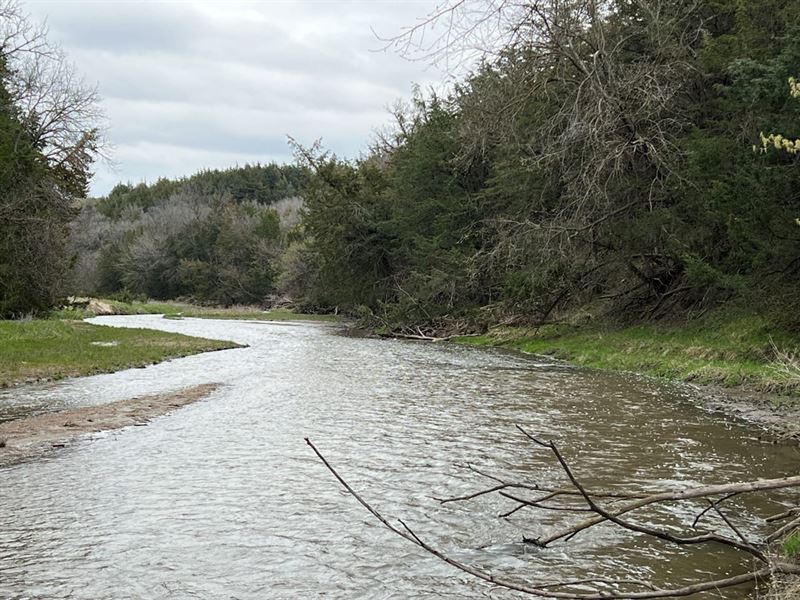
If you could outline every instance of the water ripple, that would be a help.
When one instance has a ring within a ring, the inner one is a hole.
[[[382,511],[405,519],[419,533],[465,562],[534,579],[614,573],[682,581],[703,570],[733,571],[739,560],[724,550],[705,554],[668,548],[602,526],[569,544],[542,551],[520,543],[522,534],[537,535],[559,522],[557,516],[521,512],[507,521],[496,516],[511,506],[500,498],[484,497],[465,503],[441,505],[432,497],[464,494],[486,483],[458,464],[468,463],[509,476],[536,478],[559,476],[548,455],[526,445],[513,427],[517,422],[544,437],[557,439],[586,483],[609,486],[620,480],[649,486],[785,475],[795,468],[798,456],[791,447],[753,443],[753,432],[744,425],[704,413],[679,389],[641,379],[573,369],[510,353],[453,346],[347,338],[330,326],[198,320],[166,320],[153,316],[97,318],[96,324],[154,328],[240,342],[248,348],[192,356],[141,369],[0,391],[0,416],[90,405],[207,382],[225,383],[206,400],[140,427],[102,434],[43,460],[0,470],[0,598],[97,599],[142,598],[487,598],[490,589],[421,552],[376,524],[334,481],[302,441],[309,435],[351,482]],[[661,522],[690,514],[690,506],[678,506],[675,511],[651,517]],[[492,598],[514,597],[491,591]],[[729,597],[746,597],[741,589]]]

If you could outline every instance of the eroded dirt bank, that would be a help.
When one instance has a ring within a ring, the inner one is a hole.
[[[137,425],[143,425],[155,418],[202,399],[216,389],[220,384],[205,384],[185,388],[173,393],[143,396],[102,405],[71,409],[0,423],[0,468],[28,459],[38,457],[56,448],[60,448],[87,434]]]

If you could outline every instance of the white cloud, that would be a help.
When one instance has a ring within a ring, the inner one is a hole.
[[[371,28],[386,34],[397,33],[433,8],[435,0],[407,2],[298,0],[294,1],[208,2],[197,1],[145,2],[31,0],[23,5],[37,21],[47,19],[51,39],[61,44],[89,82],[97,81],[111,125],[108,137],[114,149],[115,170],[100,164],[91,186],[94,194],[105,194],[117,181],[137,181],[191,174],[202,168],[222,168],[247,162],[290,161],[287,133],[305,144],[322,137],[328,148],[341,155],[354,156],[367,145],[372,130],[387,121],[385,108],[396,99],[409,96],[412,84],[433,85],[441,79],[441,74],[421,63],[409,62],[383,51]]]

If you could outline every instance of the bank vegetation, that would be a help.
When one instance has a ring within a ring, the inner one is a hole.
[[[79,321],[36,319],[0,321],[0,387],[23,383],[44,381],[84,375],[112,372],[127,368],[142,367],[169,359],[204,352],[239,347],[233,342],[207,339],[154,330],[111,327],[96,325]]]
[[[797,155],[761,144],[761,132],[782,131],[788,139],[798,135],[800,102],[792,96],[789,79],[800,70],[799,2],[791,1],[583,1],[567,2],[488,2],[479,19],[456,2],[441,14],[477,36],[486,27],[500,44],[447,96],[419,93],[395,114],[394,128],[380,138],[362,160],[346,161],[315,148],[298,148],[298,157],[314,174],[304,195],[307,208],[302,272],[289,276],[296,299],[316,308],[345,307],[396,330],[410,323],[432,331],[454,326],[468,332],[496,323],[538,325],[582,308],[591,318],[629,323],[689,319],[741,298],[754,307],[775,306],[785,330],[799,330],[796,288],[800,271],[800,242]],[[393,43],[419,50],[414,29]],[[478,40],[457,36],[463,48]]]

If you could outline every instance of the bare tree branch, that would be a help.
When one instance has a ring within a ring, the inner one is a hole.
[[[621,519],[618,511],[610,512],[598,504],[586,490],[576,477],[572,469],[554,442],[543,442],[533,437],[518,425],[517,428],[538,445],[548,448],[552,451],[567,476],[586,501],[592,511],[604,519],[610,521],[623,528],[634,532],[641,533],[669,542],[680,545],[686,545],[701,544],[710,542],[725,545],[749,553],[764,563],[768,563],[767,557],[762,551],[747,543],[738,541],[715,533],[707,533],[691,537],[677,536],[662,530],[637,524]]]
[[[424,540],[409,527],[402,519],[399,526],[394,525],[351,487],[309,439],[304,439],[325,466],[352,496],[371,514],[389,530],[450,565],[462,571],[494,585],[538,597],[572,600],[645,600],[659,598],[684,597],[711,590],[717,590],[767,579],[778,574],[800,574],[800,566],[782,561],[772,561],[765,566],[743,574],[704,581],[676,588],[660,589],[647,582],[622,578],[617,580],[589,578],[549,582],[524,583],[505,577],[499,576],[456,560]],[[651,535],[663,540],[680,544],[687,543],[685,538],[680,538],[660,531],[631,524],[606,511],[597,504],[578,480],[554,443],[541,441],[519,428],[530,439],[540,446],[548,448],[553,452],[580,495],[601,517],[630,530]],[[741,484],[733,484],[748,491],[786,487],[800,485],[800,478],[787,478],[779,481],[773,479],[770,483],[752,482]],[[743,541],[728,543],[726,538],[726,545],[753,554],[751,545]],[[571,591],[567,588],[589,584],[604,585],[589,592]],[[712,490],[709,495],[714,495],[721,486],[706,486],[704,490]],[[508,486],[501,482],[494,490],[503,493]],[[484,493],[479,493],[460,497],[465,500],[477,497]],[[628,591],[620,591],[620,585],[635,589]],[[690,497],[704,497],[698,494],[696,487]],[[681,492],[672,492],[669,497],[681,496]],[[702,541],[719,541],[716,536]]]
[[[89,167],[96,158],[108,159],[107,148],[104,137],[106,123],[96,86],[89,85],[81,78],[61,48],[47,40],[47,27],[34,25],[16,0],[0,0],[0,57],[2,82],[9,94],[27,134],[56,172],[63,172],[71,182],[84,185],[90,176]]]

